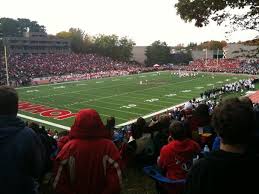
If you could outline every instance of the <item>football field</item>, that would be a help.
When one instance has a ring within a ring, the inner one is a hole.
[[[24,118],[41,122],[47,125],[56,127],[67,128],[73,123],[75,114],[81,109],[88,108],[96,109],[100,114],[104,122],[108,116],[115,116],[117,125],[126,123],[141,116],[149,117],[157,112],[182,103],[194,98],[199,97],[200,93],[210,88],[220,86],[227,83],[230,83],[249,77],[244,75],[214,74],[199,73],[197,76],[181,77],[173,75],[169,72],[151,73],[146,73],[126,76],[88,80],[54,84],[17,88],[20,98],[19,115]]]

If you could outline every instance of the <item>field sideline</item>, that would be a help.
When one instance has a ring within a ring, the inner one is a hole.
[[[199,97],[200,93],[210,88],[220,86],[226,83],[229,83],[249,77],[246,75],[215,74],[201,73],[195,76],[180,78],[177,76],[172,76],[170,72],[153,72],[126,76],[98,79],[69,82],[54,84],[17,88],[20,97],[20,101],[24,103],[19,112],[19,116],[31,120],[59,128],[69,129],[74,119],[73,113],[77,113],[79,109],[88,108],[92,108],[98,110],[104,122],[108,116],[114,116],[116,119],[116,124],[123,124],[140,116],[150,117],[152,114],[184,102],[195,97]],[[64,115],[71,115],[65,118]]]

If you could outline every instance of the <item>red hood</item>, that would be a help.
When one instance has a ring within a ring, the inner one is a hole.
[[[71,137],[69,138],[77,138],[81,139],[92,138],[100,137],[101,138],[109,138],[110,136],[109,130],[107,130],[102,122],[100,117],[98,113],[95,110],[91,109],[84,109],[80,111],[79,112],[76,117],[73,125],[71,128],[69,136]]]

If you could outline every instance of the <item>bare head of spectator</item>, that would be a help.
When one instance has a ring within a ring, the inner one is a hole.
[[[169,115],[163,114],[165,115],[161,115],[158,120],[159,124],[162,129],[168,129],[171,121],[171,119]]]
[[[194,112],[194,116],[201,118],[205,118],[209,117],[209,106],[205,104],[199,104],[197,108],[196,108]]]
[[[223,101],[215,108],[214,113],[212,117],[212,122],[215,129],[219,136],[221,137],[222,141],[221,141],[223,145],[247,145],[253,136],[255,128],[255,115],[252,108],[250,104],[241,100],[237,98],[230,98],[232,99],[227,99]]]
[[[29,128],[33,129],[35,131],[33,132],[40,133],[40,127],[38,123],[33,122],[29,124]]]
[[[174,121],[170,124],[169,129],[169,133],[172,139],[168,139],[170,140],[175,139],[173,140],[178,140],[180,141],[186,139],[187,137],[186,129],[184,127],[182,122],[178,121]]]
[[[7,86],[0,86],[0,115],[17,115],[18,109],[18,95],[15,89],[11,87]]]
[[[108,117],[106,123],[106,128],[112,130],[115,128],[115,118],[113,117]]]
[[[143,131],[138,129],[136,123],[132,123],[131,126],[131,130],[132,136],[134,139],[138,139],[142,136],[143,132]]]
[[[145,128],[147,124],[145,119],[141,117],[139,117],[136,122],[137,127],[143,129]]]

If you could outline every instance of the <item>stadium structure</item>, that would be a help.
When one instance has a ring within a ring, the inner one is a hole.
[[[7,37],[3,38],[4,45],[6,45],[9,54],[44,54],[65,53],[69,53],[71,52],[70,45],[70,41],[65,39],[62,39],[55,37],[48,36],[47,33],[41,32],[25,32],[22,37]]]

